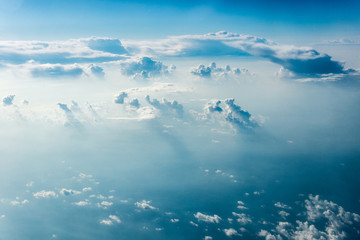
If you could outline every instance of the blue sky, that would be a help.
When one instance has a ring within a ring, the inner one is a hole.
[[[285,42],[289,39],[293,40],[308,41],[309,37],[316,39],[327,37],[337,38],[341,36],[352,37],[359,33],[358,26],[360,20],[357,10],[359,6],[358,1],[351,0],[341,1],[268,1],[264,0],[250,1],[134,1],[81,1],[58,1],[54,0],[48,1],[25,1],[19,0],[13,1],[3,0],[1,9],[1,26],[2,32],[1,39],[6,40],[13,39],[34,40],[38,39],[49,40],[69,38],[75,38],[94,35],[99,36],[134,38],[144,37],[149,38],[163,37],[171,35],[204,33],[223,30],[272,37],[276,40],[281,39]]]
[[[116,239],[201,240],[225,239],[274,240],[314,239],[329,240],[360,239],[360,180],[358,176],[360,169],[360,62],[359,1],[329,1],[173,1],[27,0],[0,0],[0,239],[9,240],[80,240]]]

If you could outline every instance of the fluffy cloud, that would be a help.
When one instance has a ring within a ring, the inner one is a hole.
[[[94,37],[87,40],[83,40],[83,42],[87,43],[87,45],[90,49],[98,51],[106,52],[114,54],[127,54],[127,51],[122,44],[119,39],[107,38],[96,38]]]
[[[84,72],[84,71],[81,67],[74,65],[67,66],[65,65],[56,65],[44,64],[46,65],[41,65],[33,68],[31,71],[32,76],[35,77],[77,77],[81,76]]]
[[[246,130],[248,131],[253,129],[259,127],[258,123],[254,119],[250,113],[244,110],[239,106],[234,103],[236,99],[229,98],[231,99],[219,100],[212,100],[211,102],[207,103],[204,109],[204,113],[207,119],[213,117],[217,118],[221,118],[219,120],[225,121],[230,124],[236,129],[241,131]]]
[[[237,217],[237,222],[243,225],[250,223],[252,223],[252,221],[250,217],[246,214],[242,213],[241,214],[234,212],[232,212],[233,216],[236,217]]]
[[[13,101],[15,97],[15,95],[9,95],[7,96],[2,99],[3,103],[4,106],[8,106],[13,104]]]
[[[194,217],[198,219],[198,221],[201,221],[209,223],[219,223],[222,219],[217,215],[216,214],[212,216],[210,215],[202,214],[204,213],[197,212],[198,213],[194,214]]]
[[[147,209],[150,210],[155,210],[158,208],[154,208],[156,207],[150,205],[151,201],[141,200],[143,201],[137,202],[136,201],[135,206],[142,209],[147,210]]]
[[[76,195],[81,194],[81,193],[82,192],[78,191],[75,190],[62,188],[60,191],[60,194],[66,196],[72,195]]]
[[[91,204],[87,201],[80,201],[78,202],[73,203],[74,205],[81,206],[86,206]]]
[[[123,74],[129,76],[134,79],[145,79],[155,77],[163,74],[167,74],[173,71],[175,69],[174,65],[169,67],[163,64],[162,62],[154,60],[149,57],[142,57],[139,59],[121,63],[121,69]]]
[[[109,225],[117,224],[121,223],[121,221],[119,217],[115,215],[109,215],[108,219],[104,219],[100,221],[100,224]]]
[[[354,71],[345,68],[342,63],[334,60],[328,55],[309,47],[301,47],[278,44],[267,39],[254,36],[232,33],[224,32],[211,33],[203,35],[188,35],[172,37],[154,42],[150,41],[126,41],[125,48],[119,39],[105,38],[74,39],[66,41],[49,42],[29,41],[0,41],[0,56],[4,64],[23,64],[29,61],[34,61],[41,64],[63,64],[86,63],[103,63],[124,60],[126,55],[137,55],[141,54],[151,56],[222,56],[233,55],[240,56],[244,55],[264,58],[281,66],[292,73],[303,78],[316,78],[328,74],[347,74]],[[142,79],[152,77],[172,71],[174,67],[168,67],[157,61],[153,60],[149,57],[143,57],[135,61],[128,61],[121,64],[123,73],[134,78]],[[81,74],[81,69],[76,69],[65,71],[59,67],[34,71],[34,76],[47,76],[55,74]],[[201,66],[192,73],[203,76],[210,76],[214,69],[205,66]],[[100,68],[95,67],[91,70],[94,74],[104,75]],[[226,72],[228,67],[222,69],[216,69]]]
[[[115,98],[114,102],[118,104],[124,104],[124,101],[126,97],[127,99],[128,95],[126,92],[122,92],[118,94]]]
[[[306,215],[307,221],[296,220],[296,226],[288,222],[278,222],[276,228],[271,233],[266,230],[262,230],[257,234],[268,239],[280,240],[284,238],[291,239],[339,239],[337,240],[344,239],[348,236],[346,233],[358,235],[356,229],[360,222],[360,217],[358,214],[347,212],[340,206],[330,201],[325,200],[321,200],[319,196],[314,196],[310,195],[308,199],[305,200]],[[277,205],[283,207],[282,203]],[[284,219],[288,214],[286,212]]]
[[[33,194],[34,197],[37,198],[56,198],[57,196],[57,195],[54,191],[50,191],[42,190],[41,191],[34,193]]]
[[[161,114],[164,115],[170,115],[170,116],[174,115],[175,117],[182,118],[184,114],[184,112],[183,105],[178,103],[176,100],[170,101],[164,98],[160,101],[159,101],[156,99],[151,100],[149,95],[146,96],[146,101],[152,106],[159,110],[160,110]]]
[[[234,77],[242,75],[245,76],[249,76],[251,75],[249,71],[248,70],[243,68],[244,69],[237,68],[233,69],[228,65],[227,64],[225,68],[217,67],[215,62],[211,62],[208,67],[203,66],[205,65],[200,65],[196,67],[192,68],[191,73],[194,75],[199,76],[204,78],[215,77],[218,79],[223,79],[229,77],[229,76]]]
[[[227,229],[224,229],[224,232],[226,236],[231,237],[236,236],[240,236],[240,235],[235,229],[231,228]]]
[[[276,207],[286,209],[293,209],[291,207],[287,205],[280,202],[277,202],[273,205]]]
[[[73,39],[66,41],[43,42],[35,41],[0,41],[0,57],[4,63],[18,64],[22,64],[30,61],[34,61],[43,64],[62,64],[85,63],[93,63],[106,62],[124,59],[124,56],[127,52],[118,39],[102,38],[91,38],[87,39]]]
[[[69,109],[70,108],[66,105],[68,104],[58,103],[59,108],[65,113],[66,119],[67,120],[65,124],[65,126],[70,126],[80,128],[78,127],[82,127],[82,125],[79,120],[75,117],[73,111]]]
[[[315,76],[323,74],[337,74],[348,73],[350,70],[345,69],[342,63],[332,60],[331,56],[321,53],[314,49],[309,47],[300,47],[285,45],[280,45],[267,39],[254,36],[226,32],[211,33],[202,35],[189,35],[172,37],[156,43],[152,42],[130,43],[128,44],[141,49],[144,53],[150,48],[153,53],[160,55],[183,56],[212,56],[241,55],[248,55],[257,57],[261,57],[279,65],[299,76]],[[207,74],[205,69],[204,74]]]
[[[11,205],[16,206],[21,206],[29,203],[30,202],[26,199],[21,201],[17,196],[16,200],[10,202]]]

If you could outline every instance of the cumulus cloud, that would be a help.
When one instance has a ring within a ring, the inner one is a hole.
[[[16,200],[11,201],[10,204],[14,206],[21,206],[29,203],[30,202],[26,199],[25,199],[21,201],[17,196]]]
[[[235,229],[231,228],[227,229],[224,229],[224,232],[226,236],[231,237],[236,236],[240,236],[240,235]]]
[[[289,45],[281,45],[267,39],[249,35],[245,35],[221,31],[223,32],[212,33],[201,35],[189,35],[172,37],[156,43],[152,42],[130,43],[128,44],[141,49],[144,53],[148,49],[159,55],[174,56],[209,56],[246,55],[250,56],[261,57],[279,65],[299,76],[315,76],[323,74],[336,74],[347,73],[350,71],[344,68],[343,64],[337,61],[333,60],[331,56],[321,53],[314,49],[309,47],[300,47]],[[205,69],[204,73],[207,74]]]
[[[259,127],[258,123],[254,119],[250,113],[234,103],[235,99],[230,98],[223,100],[213,100],[206,104],[204,111],[205,117],[208,119],[214,118],[228,123],[232,126],[237,130],[251,130]]]
[[[85,63],[93,63],[106,62],[124,59],[124,56],[127,52],[118,39],[102,38],[90,38],[86,39],[73,39],[65,41],[55,41],[51,42],[41,41],[0,41],[0,57],[5,64],[22,64],[30,61],[34,61],[43,64],[62,64]]]
[[[88,47],[93,50],[111,53],[114,54],[125,54],[129,53],[127,51],[122,44],[119,39],[109,38],[99,38],[93,37],[87,40],[82,40],[85,42],[87,42]]]
[[[251,219],[247,214],[241,213],[240,214],[235,212],[232,212],[233,216],[237,218],[237,222],[243,225],[245,225],[249,223],[252,223],[252,220]]]
[[[293,209],[291,207],[287,205],[280,202],[277,202],[273,205],[276,207],[286,209]]]
[[[261,230],[257,235],[268,239],[272,239],[276,240],[285,238],[288,239],[335,239],[339,240],[347,238],[351,234],[351,236],[358,235],[357,228],[359,225],[360,219],[358,214],[347,212],[340,206],[333,202],[325,200],[321,200],[319,196],[309,195],[309,198],[305,200],[305,206],[306,210],[305,214],[307,219],[304,221],[297,220],[295,225],[288,222],[279,222],[274,229],[270,232],[266,230]],[[279,213],[284,212],[283,219],[289,214],[284,211],[280,211]],[[280,206],[283,208],[283,204],[277,204]]]
[[[77,77],[81,76],[84,72],[84,70],[80,67],[76,65],[59,65],[43,64],[45,65],[41,65],[31,68],[31,73],[33,77],[49,77],[53,78],[60,77]]]
[[[129,103],[129,105],[136,108],[140,108],[140,104],[138,99],[136,98],[132,99]]]
[[[158,208],[154,208],[156,207],[150,205],[151,201],[141,200],[143,201],[137,202],[136,201],[135,206],[144,210],[155,210]]]
[[[128,76],[134,79],[146,79],[158,76],[165,74],[168,74],[174,70],[175,69],[174,65],[169,67],[163,64],[162,62],[154,60],[149,57],[141,57],[140,59],[136,60],[132,60],[127,62],[121,63],[121,69],[123,74]]]
[[[290,215],[289,213],[282,210],[277,213],[284,219],[286,219],[286,217]]]
[[[13,104],[13,101],[15,97],[15,95],[9,95],[7,96],[2,99],[3,103],[4,106],[8,106]]]
[[[78,202],[73,203],[74,205],[81,206],[86,206],[91,204],[87,201],[80,201]]]
[[[217,215],[216,214],[212,216],[210,215],[208,215],[198,212],[193,216],[200,222],[201,221],[209,223],[218,223],[223,219]]]
[[[194,75],[201,77],[206,78],[214,77],[218,79],[226,79],[227,77],[248,76],[252,75],[248,70],[244,68],[240,69],[241,68],[236,68],[232,69],[229,65],[227,65],[223,68],[221,67],[217,67],[216,63],[212,62],[207,67],[203,65],[200,65],[191,69],[191,73]]]
[[[177,102],[176,100],[170,101],[164,98],[160,101],[159,101],[156,99],[151,100],[149,95],[146,96],[146,101],[152,106],[159,110],[160,110],[161,114],[164,115],[172,115],[179,118],[182,118],[184,113],[183,105]]]
[[[73,111],[66,105],[68,104],[58,103],[59,108],[65,113],[66,121],[65,126],[78,127],[76,128],[82,127],[82,125],[79,120],[75,117]]]
[[[93,64],[89,66],[90,68],[91,73],[97,77],[101,77],[100,78],[105,76],[104,69],[102,67],[95,65],[94,66]]]
[[[54,191],[50,191],[42,190],[41,191],[34,193],[33,194],[34,197],[37,198],[56,198],[58,196]]]
[[[75,190],[62,188],[60,191],[60,194],[66,196],[72,195],[76,195],[81,194],[81,193],[82,192],[78,191]]]
[[[118,104],[124,104],[124,101],[126,97],[127,99],[128,95],[126,92],[122,92],[118,94],[115,98],[114,102]]]

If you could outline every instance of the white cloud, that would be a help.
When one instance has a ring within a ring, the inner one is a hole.
[[[252,220],[251,219],[247,214],[241,213],[240,214],[235,212],[232,212],[233,216],[236,217],[237,217],[237,222],[243,225],[250,223],[252,223]]]
[[[293,209],[291,207],[287,205],[280,202],[277,202],[273,205],[276,207],[286,209]]]
[[[236,68],[232,69],[229,65],[227,65],[223,68],[221,67],[217,67],[216,62],[211,62],[208,67],[204,66],[205,65],[200,65],[191,69],[191,73],[194,75],[204,78],[209,78],[211,77],[217,80],[223,80],[228,78],[232,78],[232,79],[236,78],[240,76],[249,76],[253,75],[248,70],[244,68],[240,69],[241,68]]]
[[[147,209],[150,210],[155,210],[158,208],[154,208],[156,207],[150,205],[151,201],[141,200],[143,201],[137,202],[136,201],[135,206],[142,209],[147,210]]]
[[[277,213],[284,219],[286,219],[286,217],[290,215],[289,213],[282,210]]]
[[[66,196],[72,195],[76,195],[81,194],[81,193],[82,192],[78,191],[75,190],[62,188],[60,191],[60,194]]]
[[[125,97],[126,98],[128,97],[128,94],[125,92],[120,92],[115,98],[114,102],[118,104],[124,104]]]
[[[224,229],[224,232],[226,236],[231,237],[236,236],[240,236],[240,235],[235,229],[231,228],[227,229]]]
[[[54,191],[50,191],[42,190],[41,191],[34,193],[33,194],[34,197],[37,198],[56,198],[58,196]]]
[[[219,100],[213,100],[206,104],[204,111],[205,118],[209,119],[213,119],[217,120],[221,122],[227,122],[238,131],[249,131],[259,126],[252,116],[248,111],[244,110],[238,105],[235,104],[235,99],[229,98],[231,99]]]
[[[102,220],[101,219],[100,224],[109,225],[113,225],[113,223],[110,219],[104,220],[106,219]]]
[[[84,71],[80,66],[76,65],[70,65],[50,64],[43,64],[41,65],[37,65],[30,68],[31,74],[34,77],[45,77],[49,78],[50,76],[51,78],[58,77],[77,77],[81,76],[84,72]]]
[[[284,239],[282,238],[300,240],[307,239],[338,240],[345,239],[347,236],[345,229],[348,231],[355,231],[356,227],[353,225],[359,223],[358,215],[353,213],[347,212],[339,205],[330,201],[320,199],[318,195],[315,196],[309,195],[309,198],[305,200],[305,204],[307,221],[296,220],[296,225],[286,222],[278,222],[276,228],[272,230],[273,234],[265,230],[261,230],[258,235],[266,238],[267,239]],[[281,210],[279,214],[284,218],[289,214]],[[277,207],[285,205],[279,203]],[[280,214],[282,211],[285,214]]]
[[[169,101],[168,100],[164,98],[160,101],[156,99],[151,100],[149,95],[146,96],[146,101],[152,106],[159,110],[163,116],[174,116],[178,118],[182,118],[184,114],[184,110],[183,105],[179,103],[175,100]]]
[[[212,216],[210,215],[208,215],[198,212],[193,216],[200,222],[201,221],[209,223],[218,223],[223,219],[217,215],[216,214]]]
[[[120,223],[121,223],[121,220],[119,219],[120,218],[115,215],[109,215],[109,220],[110,218],[113,222]]]
[[[129,76],[133,79],[139,80],[151,78],[162,75],[171,73],[175,69],[174,65],[169,67],[163,64],[162,62],[154,60],[149,57],[141,57],[140,59],[127,61],[120,64],[121,68],[123,74]]]
[[[81,206],[86,206],[91,204],[87,201],[80,201],[78,202],[73,203],[74,205]]]
[[[25,199],[23,200],[22,201],[17,198],[16,200],[10,202],[11,205],[15,206],[19,206],[24,205],[29,203],[29,201]]]

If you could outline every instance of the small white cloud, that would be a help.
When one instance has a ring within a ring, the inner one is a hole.
[[[74,205],[81,206],[86,206],[91,204],[87,201],[80,201],[78,202],[73,203]]]
[[[222,219],[217,215],[216,214],[212,216],[210,215],[208,215],[198,212],[195,215],[194,213],[194,217],[197,218],[198,221],[201,221],[209,223],[219,223]]]
[[[120,223],[121,223],[121,220],[119,219],[120,218],[115,215],[109,215],[109,220],[110,218],[113,222]]]
[[[100,224],[109,225],[117,224],[121,223],[121,221],[119,217],[115,215],[109,215],[108,219],[104,219],[100,221]]]
[[[235,229],[231,228],[227,229],[224,229],[224,232],[226,236],[231,237],[236,236],[240,236],[240,235]]]
[[[37,198],[56,198],[58,196],[54,191],[50,191],[42,190],[41,191],[34,193],[33,194],[34,197]]]
[[[175,223],[179,222],[179,219],[171,219],[170,222]]]
[[[143,201],[137,202],[136,201],[135,206],[142,209],[147,210],[147,209],[150,210],[155,210],[158,208],[154,208],[156,207],[150,205],[151,201],[141,200]]]
[[[109,219],[107,220],[103,219],[105,220],[101,220],[100,223],[100,224],[109,225],[113,225],[113,222],[110,220]]]
[[[236,217],[237,217],[237,222],[244,225],[250,223],[252,223],[252,220],[251,219],[247,214],[241,213],[240,214],[235,212],[232,212],[233,216]]]
[[[60,191],[60,194],[66,196],[72,195],[76,195],[81,194],[81,193],[82,192],[78,191],[75,190],[62,188]]]
[[[19,206],[24,205],[29,203],[29,201],[25,199],[26,200],[19,201],[21,200],[15,200],[10,202],[11,205],[15,206]]]
[[[293,209],[291,207],[287,205],[280,202],[277,202],[273,205],[279,208],[288,209]]]
[[[286,217],[290,215],[290,214],[282,210],[277,213],[284,219],[286,219]]]

